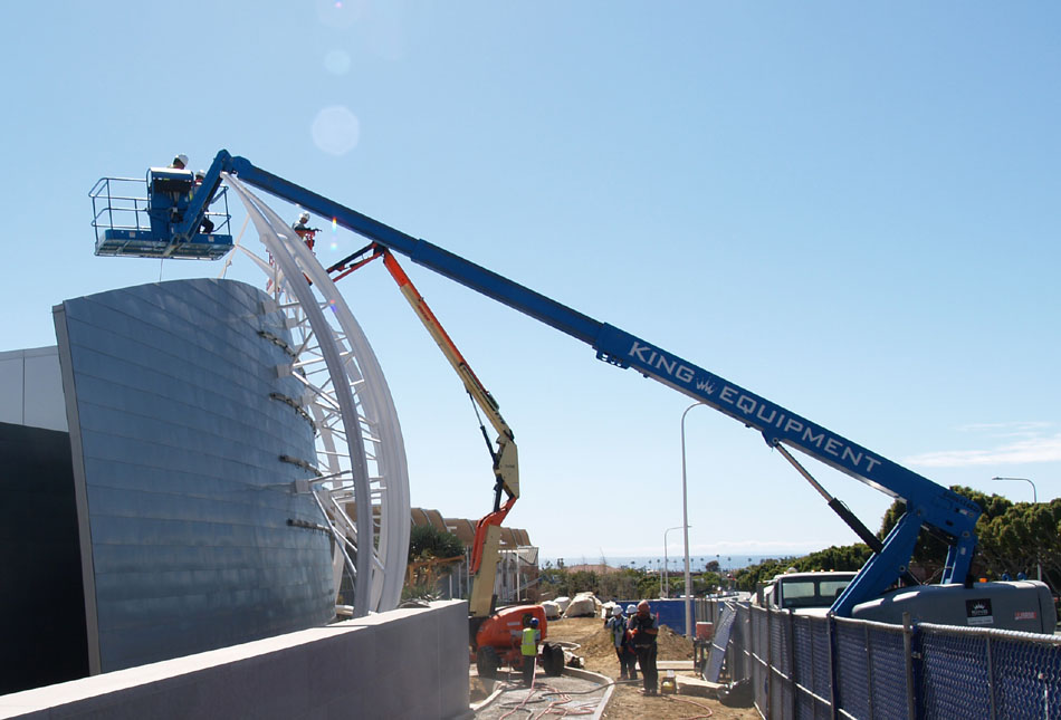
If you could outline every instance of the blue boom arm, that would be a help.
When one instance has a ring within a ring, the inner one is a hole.
[[[922,525],[941,531],[949,539],[950,549],[942,583],[963,582],[967,576],[976,542],[975,525],[981,511],[975,503],[825,428],[700,367],[609,324],[602,323],[422,239],[418,239],[252,165],[246,158],[234,157],[222,149],[203,181],[211,193],[197,193],[189,214],[193,220],[207,206],[221,179],[221,171],[235,174],[242,181],[324,217],[332,217],[337,224],[405,256],[416,263],[513,308],[594,347],[598,358],[621,368],[631,368],[760,431],[769,446],[790,446],[891,496],[905,500],[906,512],[831,610],[846,617],[857,604],[878,596],[906,572]]]

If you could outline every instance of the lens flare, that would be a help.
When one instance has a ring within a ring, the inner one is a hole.
[[[346,51],[339,49],[330,50],[325,56],[324,61],[324,66],[327,71],[334,75],[340,76],[348,73],[352,63],[350,55]]]
[[[318,113],[311,126],[311,135],[316,146],[323,151],[332,155],[341,156],[353,149],[359,143],[360,125],[358,118],[347,107],[339,105],[324,108]]]

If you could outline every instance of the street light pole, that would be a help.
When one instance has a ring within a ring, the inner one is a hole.
[[[684,552],[685,598],[685,615],[686,635],[690,638],[694,638],[694,631],[692,615],[692,586],[690,569],[689,550],[687,486],[685,427],[685,418],[689,411],[698,405],[706,405],[700,401],[689,406],[683,413],[681,419],[682,488],[683,502]]]
[[[665,555],[664,560],[664,570],[666,574],[666,590],[663,589],[663,576],[661,573],[661,593],[665,598],[669,598],[669,563],[667,541],[667,536],[669,532],[673,530],[682,529],[682,526],[676,526],[665,530],[664,541],[664,551]]]
[[[1022,481],[1027,482],[1032,486],[1033,492],[1033,503],[1037,505],[1037,490],[1033,481],[1027,478],[1005,477],[996,476],[991,479],[995,481]],[[1037,580],[1042,581],[1041,560],[1037,551]]]

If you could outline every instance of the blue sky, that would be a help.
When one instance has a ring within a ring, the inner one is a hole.
[[[218,275],[220,264],[95,258],[88,190],[101,175],[137,177],[182,151],[203,169],[221,148],[670,350],[942,484],[962,484],[1028,501],[1028,484],[991,482],[995,475],[1032,478],[1042,501],[1061,495],[1061,392],[1057,378],[1058,250],[1060,10],[1054,3],[894,3],[873,8],[849,3],[349,2],[3,3],[5,116],[3,197],[10,223],[0,296],[7,311],[2,351],[55,344],[50,307],[67,298],[162,279]],[[589,347],[407,262],[408,272],[502,408],[520,446],[523,497],[509,518],[551,557],[661,555],[665,528],[681,525],[680,416],[692,401],[656,383],[596,361]],[[472,409],[457,380],[379,266],[340,286],[383,363],[403,423],[414,504],[475,518],[490,508],[492,476]],[[801,552],[854,540],[811,488],[753,432],[707,408],[687,415],[690,539],[693,555]],[[890,499],[807,458],[806,467],[874,529]],[[360,239],[338,232],[319,253],[326,262],[361,246]],[[245,261],[229,276],[261,283]],[[670,553],[680,552],[680,532],[670,532]]]

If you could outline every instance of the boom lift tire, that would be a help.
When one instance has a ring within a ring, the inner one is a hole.
[[[489,679],[496,679],[498,675],[498,670],[500,666],[500,659],[495,649],[489,646],[483,646],[478,648],[476,655],[476,666],[479,677]]]
[[[564,667],[564,653],[561,646],[550,643],[543,644],[542,657],[543,667],[547,676],[554,677],[561,675]]]

